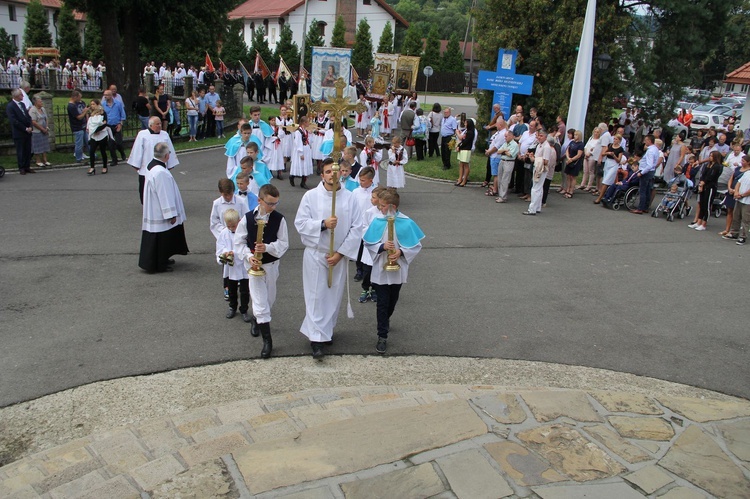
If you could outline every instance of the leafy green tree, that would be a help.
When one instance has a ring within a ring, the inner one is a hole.
[[[278,61],[282,57],[291,71],[297,71],[299,67],[300,57],[300,53],[299,48],[295,42],[293,42],[293,33],[288,24],[284,24],[281,29],[280,36],[275,49],[274,56],[274,61]]]
[[[459,42],[458,37],[454,32],[450,38],[446,47],[446,49],[442,56],[440,66],[441,71],[448,72],[464,72],[464,59]]]
[[[265,61],[268,66],[272,65],[272,54],[269,47],[264,27],[260,26],[261,27],[256,27],[252,39],[252,46],[250,50],[249,57],[250,61],[254,61],[256,54],[256,50],[260,54],[261,58]]]
[[[24,51],[29,47],[52,47],[52,38],[49,29],[49,25],[45,9],[39,0],[31,0],[27,7],[26,22],[23,39]]]
[[[305,40],[305,45],[304,64],[306,68],[311,68],[312,64],[312,51],[313,47],[320,47],[324,46],[325,42],[319,28],[319,22],[317,19],[313,19],[309,26]]]
[[[380,53],[393,53],[394,47],[394,36],[390,21],[385,25],[381,35],[379,41],[377,52]]]
[[[422,69],[426,66],[430,66],[434,68],[439,68],[440,64],[440,40],[437,26],[431,26],[426,39],[425,48],[420,63],[420,68]]]
[[[750,60],[750,45],[745,41],[750,40],[750,0],[744,0],[732,13],[726,25],[724,44],[726,48],[726,57],[725,72],[730,72],[738,68]]]
[[[413,25],[407,29],[405,36],[400,52],[401,54],[411,56],[421,56],[423,43],[422,42],[422,36],[420,31]]]
[[[339,15],[337,18],[332,32],[332,36],[330,44],[331,47],[338,47],[342,48],[347,46],[345,38],[346,32],[346,27],[345,22],[343,16]]]
[[[6,28],[0,27],[0,57],[6,59],[17,55],[17,50],[15,46],[12,41],[12,39],[5,29]]]
[[[100,28],[97,22],[90,21],[86,23],[84,33],[84,43],[83,50],[86,57],[90,60],[97,62],[103,58],[102,47],[102,41]]]
[[[238,66],[238,61],[244,61],[248,59],[248,48],[242,35],[243,22],[240,18],[229,22],[223,39],[223,43],[221,48],[220,57],[225,64],[230,67],[234,67]],[[267,60],[268,65],[273,61]]]
[[[358,24],[355,36],[355,42],[352,54],[352,65],[356,68],[371,68],[374,64],[372,38],[371,39],[370,27],[367,19],[362,19]]]
[[[59,36],[57,43],[62,59],[69,58],[73,60],[80,60],[84,58],[84,55],[78,30],[72,10],[65,2],[61,7],[58,19],[58,32]]]

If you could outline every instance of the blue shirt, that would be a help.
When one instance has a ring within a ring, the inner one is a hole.
[[[126,117],[123,105],[115,99],[113,99],[111,107],[109,104],[104,98],[101,103],[104,110],[107,116],[107,125],[111,126],[115,126],[125,121]]]
[[[659,150],[657,146],[652,144],[652,145],[648,147],[645,153],[641,159],[639,163],[639,168],[642,175],[655,170],[659,157]]]
[[[198,103],[199,113],[201,114],[205,114],[206,112],[206,102],[205,97],[199,97],[198,99]]]
[[[205,94],[205,101],[206,105],[210,105],[212,108],[216,106],[216,103],[220,100],[220,96],[219,94],[215,92],[212,95],[210,92]]]
[[[441,136],[445,137],[454,135],[455,132],[458,126],[456,119],[452,115],[447,118],[443,117],[441,124]]]

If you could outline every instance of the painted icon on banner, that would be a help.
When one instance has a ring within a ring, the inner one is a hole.
[[[321,86],[330,88],[334,87],[336,81],[341,73],[340,70],[340,62],[336,61],[324,60],[322,65],[323,67],[323,73],[321,77]]]

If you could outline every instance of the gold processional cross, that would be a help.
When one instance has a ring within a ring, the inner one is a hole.
[[[335,83],[336,93],[336,97],[324,102],[320,100],[313,103],[311,107],[314,112],[325,111],[329,112],[329,118],[333,120],[334,139],[333,140],[333,149],[331,155],[334,161],[332,168],[333,172],[332,208],[331,217],[335,216],[336,208],[336,197],[337,185],[339,182],[339,166],[338,161],[342,154],[340,144],[342,118],[350,111],[354,111],[362,113],[367,109],[360,101],[355,104],[351,104],[349,100],[343,96],[343,91],[347,84],[341,76]],[[335,252],[334,245],[334,229],[330,229],[330,235],[329,256],[333,256]],[[333,275],[333,266],[329,266],[328,279],[328,287],[332,287]]]

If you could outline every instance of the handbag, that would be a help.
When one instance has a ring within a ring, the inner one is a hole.
[[[407,147],[411,147],[415,146],[415,139],[412,137],[408,137],[405,142],[405,144]]]

